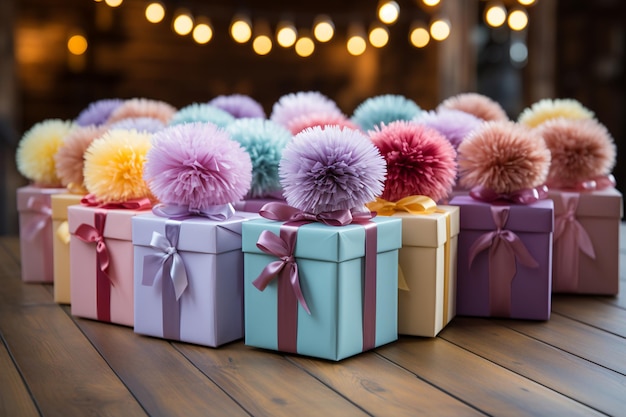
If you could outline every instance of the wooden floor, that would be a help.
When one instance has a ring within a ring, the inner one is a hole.
[[[527,415],[554,416],[626,415],[626,274],[622,272],[622,294],[616,298],[563,296],[554,296],[552,318],[546,323],[457,317],[434,339],[410,337],[337,363],[259,350],[237,342],[215,349],[136,335],[130,328],[71,317],[68,308],[53,303],[51,286],[21,283],[18,239],[0,237],[0,416],[229,416],[351,416],[355,415],[400,416]],[[622,229],[622,271],[626,271],[626,239]]]

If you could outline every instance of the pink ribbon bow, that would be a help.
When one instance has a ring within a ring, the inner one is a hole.
[[[36,235],[48,225],[51,221],[52,210],[49,204],[44,197],[30,196],[27,201],[26,209],[34,214],[32,220],[27,224],[23,233],[24,238],[30,241],[34,239]]]
[[[144,210],[148,209],[152,207],[151,201],[147,198],[140,198],[119,202],[112,202],[104,203],[98,200],[94,194],[86,194],[81,200],[81,204],[85,206],[93,207],[97,207],[105,209],[119,209],[140,210]]]
[[[358,221],[370,220],[374,215],[370,212],[365,210],[359,211],[346,209],[320,213],[316,214],[301,211],[284,203],[278,202],[272,202],[264,205],[259,212],[262,217],[273,220],[288,222],[318,222],[332,226],[343,226]]]
[[[513,232],[504,228],[508,220],[510,206],[492,206],[491,209],[494,222],[497,230],[482,234],[472,245],[469,249],[469,265],[470,269],[476,256],[485,249],[489,249],[489,288],[490,310],[492,316],[509,317],[511,305],[511,283],[517,272],[516,260],[528,267],[535,268],[539,265],[528,251],[519,237]]]
[[[545,184],[538,187],[522,189],[509,193],[498,193],[489,188],[481,186],[476,186],[470,190],[470,196],[477,200],[491,203],[495,203],[499,201],[506,202],[510,202],[527,205],[534,203],[547,197],[548,188]]]
[[[173,219],[181,219],[193,216],[200,216],[205,217],[211,220],[220,221],[224,221],[232,217],[236,213],[231,203],[211,206],[203,209],[192,208],[188,205],[164,204],[158,204],[152,208],[153,213],[158,216]]]

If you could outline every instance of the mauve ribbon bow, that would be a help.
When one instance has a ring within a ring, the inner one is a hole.
[[[389,216],[399,211],[404,211],[413,214],[420,214],[433,213],[437,208],[436,202],[428,196],[420,195],[412,195],[403,198],[395,202],[388,201],[378,197],[374,202],[368,203],[367,207],[371,210],[383,216]]]
[[[289,281],[296,297],[301,305],[309,315],[311,314],[308,306],[303,296],[299,282],[298,267],[293,252],[294,252],[297,233],[287,233],[284,239],[267,230],[262,231],[256,244],[259,249],[268,254],[280,259],[270,263],[266,266],[258,277],[253,281],[253,285],[262,292],[273,278],[278,277]]]
[[[161,253],[155,254],[149,254],[144,257],[142,285],[152,286],[157,277],[167,274],[170,278],[173,284],[176,299],[177,301],[188,286],[188,278],[185,266],[182,258],[176,248],[178,240],[180,225],[174,224],[166,224],[166,236],[154,231],[149,245]]]
[[[110,261],[109,253],[105,241],[103,234],[106,216],[106,213],[100,212],[96,212],[94,222],[96,227],[84,223],[78,226],[75,233],[76,237],[87,243],[96,243],[96,258],[100,272],[108,279],[110,279],[107,272]]]
[[[273,220],[288,222],[296,222],[300,221],[307,222],[318,222],[332,226],[343,226],[358,221],[364,221],[372,218],[373,214],[368,211],[349,210],[349,209],[324,212],[316,214],[305,212],[281,202],[272,202],[264,205],[259,212],[262,217]]]
[[[97,198],[94,194],[86,194],[81,200],[81,204],[85,206],[96,207],[107,209],[120,209],[141,210],[145,210],[152,207],[151,201],[147,198],[138,198],[125,201],[117,202],[112,202],[104,203]]]
[[[35,214],[32,221],[28,223],[24,231],[24,235],[27,240],[32,240],[37,234],[41,230],[51,221],[52,210],[48,203],[41,197],[31,196],[27,202],[27,209]]]
[[[154,214],[161,217],[165,217],[173,219],[179,219],[186,218],[190,216],[200,216],[205,217],[211,220],[220,221],[224,221],[232,217],[235,213],[235,211],[232,204],[227,204],[210,206],[203,209],[190,208],[189,205],[163,204],[158,204],[154,206],[152,210]]]
[[[470,190],[470,196],[477,200],[491,203],[499,201],[510,202],[527,205],[534,203],[547,197],[548,188],[545,184],[537,187],[518,190],[510,193],[497,193],[492,189],[481,186],[476,186]]]

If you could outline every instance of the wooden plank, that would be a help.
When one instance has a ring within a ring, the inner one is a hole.
[[[280,353],[266,351],[249,347],[240,342],[223,346],[218,349],[209,349],[198,346],[180,343],[175,345],[180,351],[212,380],[220,386],[253,416],[319,416],[330,415],[353,416],[366,415],[361,409],[330,389],[283,357]]]
[[[597,365],[587,360],[562,351],[540,341],[533,339],[507,328],[493,325],[493,321],[488,320],[456,317],[456,326],[449,326],[440,334],[442,338],[524,377],[609,415],[620,415],[626,407],[626,397],[624,393],[626,378],[620,374]]]
[[[438,337],[433,339],[401,337],[396,343],[377,349],[378,353],[454,397],[489,415],[526,415],[530,416],[551,415],[583,416],[600,415],[595,411],[561,394],[523,377],[468,351],[462,346],[456,346]],[[456,318],[444,331],[459,327]]]
[[[0,342],[0,416],[20,416],[27,417],[40,415],[29,393],[4,344]]]
[[[247,415],[242,408],[197,369],[166,340],[135,334],[131,328],[89,320],[76,318],[76,323],[93,344],[147,412],[151,416],[166,416],[170,415],[192,416],[213,415],[242,416]]]
[[[626,337],[626,310],[618,306],[603,302],[595,297],[570,295],[559,295],[553,297],[552,304],[552,311],[567,317],[587,324],[617,335],[622,337]]]
[[[29,306],[0,306],[0,331],[12,356],[37,404],[42,415],[47,416],[122,415],[127,416],[142,416],[146,415],[131,394],[65,313],[57,305],[33,305]]]
[[[381,356],[371,352],[355,356],[337,363],[293,356],[287,358],[302,368],[322,382],[362,408],[371,415],[411,416],[420,415],[462,415],[467,416],[483,414],[420,379],[414,374],[390,362]]]

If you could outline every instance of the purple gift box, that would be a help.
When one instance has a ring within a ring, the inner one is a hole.
[[[457,315],[542,320],[549,320],[551,307],[552,260],[554,209],[552,200],[543,200],[527,205],[498,205],[478,201],[468,196],[453,198],[450,204],[460,206],[460,230],[458,240],[457,301]]]

